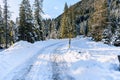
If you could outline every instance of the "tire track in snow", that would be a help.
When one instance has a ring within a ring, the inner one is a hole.
[[[25,78],[25,80],[53,80],[52,77],[53,72],[52,74],[51,58],[51,55],[56,48],[58,48],[58,46],[62,46],[63,44],[64,43],[59,43],[57,44],[56,44],[52,46],[45,48],[44,49],[42,52],[37,58],[36,62],[34,63],[32,68]],[[48,52],[49,50],[49,54]]]
[[[55,49],[53,54],[50,55],[51,62],[52,70],[52,80],[75,80],[73,77],[68,74],[69,72],[68,64],[65,60],[63,55],[62,54],[64,54],[63,52],[61,55],[61,50],[60,52],[59,49]]]
[[[20,66],[17,67],[16,70],[12,70],[14,71],[7,75],[11,75],[11,73],[14,73],[11,78],[11,79],[8,78],[10,77],[6,77],[4,80],[75,80],[74,78],[69,75],[68,76],[69,71],[67,63],[62,55],[60,55],[60,50],[58,49],[62,48],[60,47],[66,44],[63,42],[59,42],[52,44],[42,48],[37,55],[34,56],[30,59]]]
[[[42,49],[41,49],[39,53],[41,54],[37,55],[36,60],[34,61],[35,62],[30,65],[29,66],[26,70],[22,76],[18,77],[21,73],[21,71],[19,75],[18,73],[13,79],[14,80],[48,80],[46,79],[50,80],[52,75],[51,72],[52,74],[51,70],[52,72],[51,67],[50,54],[53,53],[54,49],[55,49],[59,46],[61,46],[59,45],[64,43],[60,42],[57,42],[57,43],[49,45],[50,46],[45,47]],[[48,52],[49,50],[49,54]],[[31,66],[33,67],[30,67]],[[49,73],[51,74],[48,74]]]
[[[48,48],[56,45],[62,42],[60,41],[55,43],[54,43],[44,47],[38,51],[38,53],[33,56],[28,60],[22,64],[18,66],[9,73],[8,74],[5,78],[4,76],[4,80],[27,80],[25,79],[27,75],[28,75],[32,68],[37,59],[38,56],[42,53]],[[33,79],[28,79],[31,80]]]

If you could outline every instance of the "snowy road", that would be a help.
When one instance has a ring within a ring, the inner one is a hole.
[[[68,74],[69,68],[68,70],[68,65],[64,58],[61,54],[62,54],[59,49],[64,45],[66,44],[63,42],[59,42],[57,43],[51,44],[41,49],[40,48],[39,54],[36,55],[26,62],[17,68],[15,69],[17,70],[13,70],[14,72],[10,72],[9,76],[10,75],[12,74],[10,73],[14,73],[13,74],[11,78],[7,76],[4,80],[10,80],[8,79],[13,80],[75,80],[74,78],[69,75]]]
[[[68,47],[68,41],[67,39],[59,40],[52,40],[42,41],[36,42],[33,44],[23,41],[21,41],[15,44],[8,49],[3,51],[4,52],[0,52],[0,80],[120,80],[120,72],[118,71],[119,63],[117,57],[118,54],[120,54],[120,48],[103,44],[102,42],[96,42],[92,41],[88,38],[77,38],[72,40],[71,48],[69,50]]]

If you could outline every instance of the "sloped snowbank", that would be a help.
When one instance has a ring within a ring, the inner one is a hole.
[[[0,52],[0,80],[2,80],[3,77],[7,75],[5,74],[7,74],[15,68],[23,63],[30,58],[36,54],[39,49],[34,47],[33,45],[32,47],[32,44],[25,41],[21,41],[16,43],[8,49],[4,50],[5,51]]]
[[[120,72],[118,71],[119,63],[117,59],[117,56],[115,55],[92,55],[88,53],[79,53],[74,51],[70,51],[70,49],[65,55],[64,53],[64,57],[68,64],[68,65],[70,72],[69,70],[69,75],[73,76],[74,78],[74,80],[118,80],[120,79],[119,74],[120,76]]]

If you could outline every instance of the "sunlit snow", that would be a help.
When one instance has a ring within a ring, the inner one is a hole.
[[[118,61],[117,55],[119,55],[120,53],[120,49],[119,47],[115,47],[110,45],[106,45],[101,42],[95,42],[90,39],[91,38],[78,37],[73,39],[72,40],[71,48],[69,50],[68,47],[68,39],[58,40],[53,40],[39,41],[32,44],[25,41],[21,41],[14,44],[14,45],[7,49],[1,52],[0,53],[0,80],[120,80],[119,62]]]

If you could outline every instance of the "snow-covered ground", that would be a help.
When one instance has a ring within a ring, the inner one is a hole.
[[[117,56],[118,55],[120,54],[120,47],[117,47],[106,45],[101,42],[95,42],[90,40],[90,38],[87,38],[80,37],[72,39],[71,49],[68,49],[68,39],[58,40],[51,40],[35,42],[34,44],[29,43],[25,41],[21,41],[16,43],[8,49],[4,50],[5,51],[0,52],[0,80],[120,80],[120,73],[118,69],[119,65],[119,64]]]

